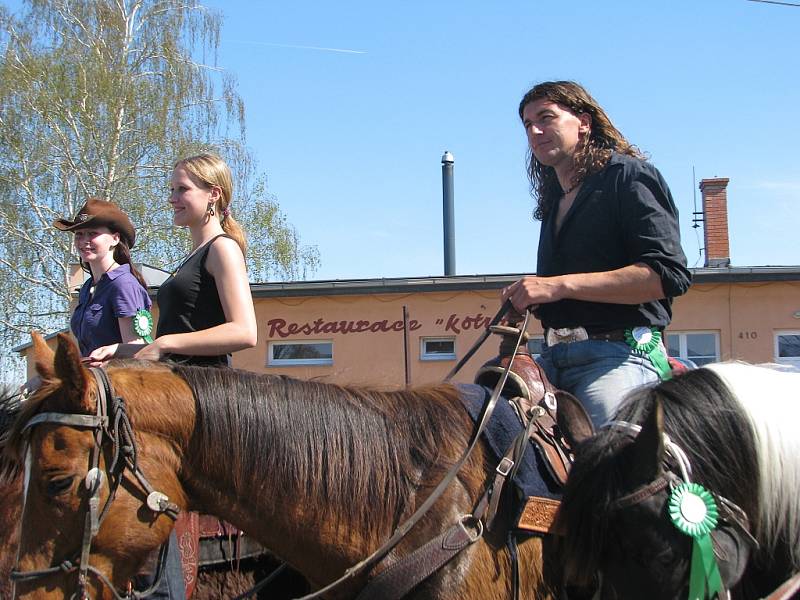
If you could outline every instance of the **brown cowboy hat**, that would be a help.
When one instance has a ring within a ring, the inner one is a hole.
[[[115,203],[97,198],[90,198],[80,210],[72,221],[63,218],[54,221],[53,226],[62,231],[72,231],[94,226],[105,226],[113,232],[118,233],[129,248],[133,248],[135,240],[135,228],[126,214]]]

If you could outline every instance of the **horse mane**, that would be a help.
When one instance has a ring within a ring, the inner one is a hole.
[[[770,555],[780,546],[785,546],[794,571],[800,570],[800,503],[797,498],[800,487],[800,399],[797,392],[800,387],[800,373],[786,369],[785,365],[750,365],[739,362],[728,362],[708,366],[732,389],[736,390],[736,397],[750,421],[754,431],[760,477],[758,491],[759,506],[757,515],[748,513],[757,525],[755,533],[761,544],[763,553]]]
[[[360,524],[369,533],[385,532],[390,523],[375,521],[378,511],[390,515],[394,527],[409,507],[414,491],[433,464],[445,470],[456,461],[469,440],[470,422],[453,386],[443,385],[397,391],[382,391],[224,369],[174,365],[173,370],[187,382],[195,394],[197,410],[196,432],[203,445],[189,448],[188,459],[229,480],[243,498],[269,492],[287,500],[299,495],[319,499],[304,508],[338,520],[337,526]],[[383,511],[373,510],[379,504]]]
[[[8,482],[16,477],[20,467],[20,463],[12,453],[9,442],[14,424],[21,410],[22,404],[22,396],[18,389],[13,387],[7,387],[0,391],[0,485]]]
[[[687,454],[692,468],[692,479],[738,504],[752,518],[759,514],[756,495],[747,495],[748,490],[761,487],[754,427],[747,413],[717,374],[707,369],[697,369],[652,387],[639,388],[629,395],[615,414],[614,419],[641,424],[659,400],[663,408],[664,430]],[[605,428],[576,449],[576,459],[567,482],[558,518],[566,535],[561,541],[566,559],[565,569],[567,578],[580,584],[597,571],[609,536],[613,535],[614,501],[631,490],[626,477],[633,462],[633,438],[615,428]],[[737,475],[735,480],[730,476],[734,471]]]

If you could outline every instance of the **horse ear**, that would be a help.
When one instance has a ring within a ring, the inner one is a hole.
[[[649,482],[656,478],[661,472],[664,456],[663,417],[663,411],[660,399],[656,396],[649,414],[641,426],[641,431],[636,438],[632,446],[633,454],[633,466],[631,470],[632,482],[636,484]]]
[[[580,443],[593,436],[595,432],[591,420],[583,406],[575,397],[567,392],[559,390],[555,392],[557,402],[557,420],[560,431],[573,450]]]
[[[66,394],[78,402],[82,401],[89,384],[89,373],[82,364],[79,350],[72,337],[59,332],[57,347],[54,360],[55,374],[62,382]]]
[[[54,352],[47,344],[42,335],[36,331],[31,332],[33,351],[33,358],[36,371],[42,379],[52,379],[54,376]]]

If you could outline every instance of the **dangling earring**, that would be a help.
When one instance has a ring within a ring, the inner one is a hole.
[[[207,211],[209,215],[213,216],[215,215],[215,211],[214,204],[211,202],[209,202]]]

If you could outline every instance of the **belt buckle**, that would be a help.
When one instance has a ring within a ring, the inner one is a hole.
[[[546,336],[546,342],[549,348],[559,343],[568,343],[587,340],[589,339],[587,331],[584,327],[577,327],[573,328],[548,328]]]

